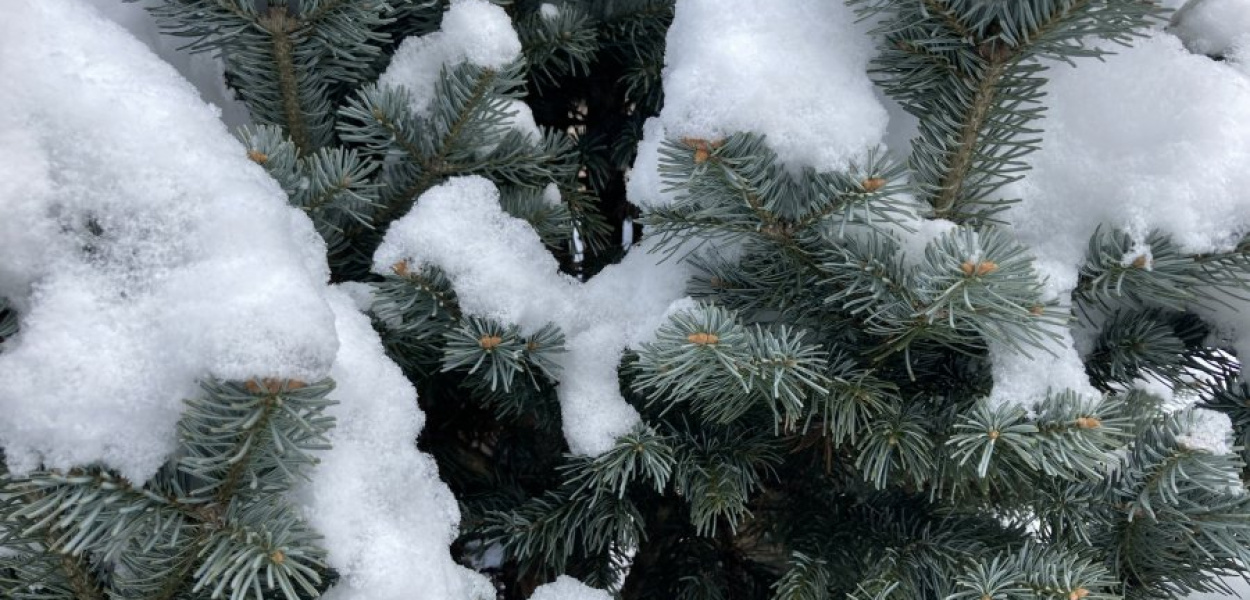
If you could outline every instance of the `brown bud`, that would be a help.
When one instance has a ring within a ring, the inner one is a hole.
[[[1131,263],[1134,268],[1141,269],[1145,269],[1148,263],[1147,256],[1144,254],[1135,258]]]
[[[705,139],[688,137],[681,139],[683,143],[694,148],[694,163],[701,164],[705,162],[710,158],[712,150],[723,145],[723,141],[710,141]]]
[[[269,556],[270,560],[274,563],[280,565],[284,563],[286,558],[284,553],[280,550],[274,550]]]
[[[1038,304],[1034,304],[1036,305],[1031,306],[1029,310],[1030,314],[1035,316],[1039,316],[1043,314],[1045,309],[1044,305]]]
[[[887,183],[886,179],[878,177],[873,177],[863,180],[861,184],[862,189],[867,192],[874,192],[882,188]]]
[[[252,393],[257,394],[263,393],[272,394],[276,394],[284,389],[291,391],[306,387],[306,383],[297,379],[283,380],[272,378],[265,378],[260,380],[252,379],[245,382],[245,389]]]
[[[996,271],[998,268],[997,264],[991,261],[984,261],[978,263],[976,266],[976,276],[982,276]]]
[[[962,273],[966,276],[972,276],[976,269],[976,265],[969,261],[966,261],[961,264],[960,269]]]
[[[397,275],[401,277],[405,277],[409,276],[410,272],[407,261],[401,260],[392,265],[392,271]]]
[[[990,430],[987,435],[992,441],[996,441],[1001,435],[998,430]]]
[[[719,341],[719,336],[713,333],[701,332],[695,332],[697,333],[692,333],[687,336],[688,341],[694,344],[703,346],[710,345],[716,345]]]
[[[1082,588],[1078,588],[1069,593],[1068,600],[1080,600],[1085,597],[1089,595],[1089,590]]]
[[[1075,422],[1078,427],[1085,429],[1095,429],[1101,427],[1101,420],[1095,417],[1078,417]]]
[[[247,153],[247,157],[254,162],[263,165],[268,161],[269,157],[265,154],[255,149],[249,149]]]
[[[500,336],[492,335],[486,335],[478,339],[481,348],[489,351],[497,347],[502,343],[502,339]]]

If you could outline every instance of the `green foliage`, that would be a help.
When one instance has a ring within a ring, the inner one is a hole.
[[[918,189],[933,208],[935,216],[960,221],[988,216],[1007,207],[993,192],[1020,178],[1027,167],[1022,158],[1037,148],[1041,133],[1036,122],[1042,115],[1046,64],[1038,58],[1068,60],[1105,55],[1107,43],[1128,44],[1161,10],[1155,3],[1132,0],[1050,0],[1012,3],[975,0],[922,0],[910,3],[887,0],[854,0],[862,15],[880,19],[874,32],[882,42],[873,68],[879,84],[909,112],[920,118],[920,132],[914,141],[910,164]]]
[[[1156,3],[1134,0],[854,0],[881,42],[873,73],[883,90],[920,121],[907,158],[876,149],[840,172],[792,169],[754,132],[729,132],[723,140],[669,139],[661,148],[660,176],[675,201],[641,216],[624,202],[624,182],[645,119],[660,111],[665,32],[674,12],[672,0],[606,0],[598,2],[503,1],[521,36],[524,58],[498,69],[447,64],[426,107],[414,106],[411,91],[375,83],[400,39],[436,30],[445,2],[177,0],[154,9],[169,29],[224,57],[229,83],[250,107],[256,126],[241,133],[251,158],[271,174],[327,241],[335,280],[364,284],[387,351],[416,385],[428,420],[420,440],[461,502],[460,560],[497,546],[507,557],[494,574],[508,600],[563,572],[635,598],[1162,600],[1218,587],[1213,574],[1244,574],[1250,562],[1250,498],[1242,482],[1250,452],[1250,395],[1236,358],[1198,314],[1250,289],[1250,237],[1223,253],[1192,256],[1158,230],[1141,238],[1107,227],[1092,235],[1073,296],[1053,299],[1027,251],[995,220],[1012,210],[1002,186],[1025,176],[1025,158],[1043,137],[1046,58],[1078,63],[1133,41],[1160,12]],[[21,552],[0,560],[0,589],[14,598],[313,597],[329,583],[315,539],[283,496],[325,440],[328,384],[210,383],[183,417],[180,452],[156,478],[139,488],[98,467],[6,477],[0,490],[0,544]],[[499,184],[503,210],[529,223],[572,275],[586,277],[619,255],[604,239],[633,239],[624,221],[638,216],[663,251],[694,266],[693,306],[669,315],[649,343],[625,355],[621,391],[643,420],[599,457],[571,456],[561,437],[556,392],[564,334],[552,325],[530,333],[514,324],[463,314],[449,277],[433,265],[401,263],[375,274],[370,259],[387,226],[448,177],[474,174]],[[1085,362],[1096,396],[1057,388],[1030,406],[991,403],[991,347],[1042,355],[1071,327],[1085,335]],[[1150,378],[1230,418],[1237,433],[1230,453],[1214,452],[1191,437],[1203,414],[1134,388]],[[904,243],[909,224],[938,217],[954,223],[919,249]],[[515,100],[526,100],[544,130],[535,138],[511,128]],[[0,339],[16,332],[15,313],[0,306]]]
[[[245,383],[205,383],[202,396],[190,400],[179,424],[180,451],[155,477],[140,487],[100,466],[58,470],[43,470],[21,475],[0,472],[0,545],[17,553],[0,558],[0,589],[7,598],[229,598],[233,600],[317,597],[330,583],[317,536],[305,523],[286,497],[293,484],[315,460],[311,452],[329,447],[325,435],[335,422],[325,414],[333,384],[327,380],[309,385],[293,380],[252,380]]]

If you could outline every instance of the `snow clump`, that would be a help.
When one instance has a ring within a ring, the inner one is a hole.
[[[389,66],[379,79],[379,85],[401,87],[409,92],[411,109],[418,115],[429,115],[441,72],[466,62],[487,69],[501,69],[521,58],[522,45],[509,17],[503,8],[483,0],[453,0],[443,17],[440,31],[406,38],[396,51]],[[532,142],[542,137],[529,106],[519,99],[509,102],[512,128],[524,133]]]
[[[609,266],[584,284],[560,272],[556,261],[529,224],[502,211],[496,186],[481,176],[453,178],[423,194],[409,213],[391,225],[374,257],[374,272],[391,275],[395,264],[406,261],[410,268],[434,264],[450,278],[463,313],[517,325],[526,336],[552,322],[566,335],[566,351],[555,359],[561,368],[557,393],[562,409],[563,430],[572,452],[595,456],[611,448],[615,439],[639,423],[639,415],[620,394],[617,367],[623,350],[651,341],[671,305],[684,297],[689,268],[676,259],[665,261],[663,253],[651,253],[652,243],[645,241],[620,263]]]
[[[881,142],[889,119],[867,75],[867,63],[876,52],[873,40],[856,27],[854,12],[842,3],[819,0],[791,0],[784,2],[761,0],[679,0],[667,35],[663,84],[665,100],[659,117],[648,120],[628,186],[629,201],[643,208],[663,206],[673,201],[662,189],[659,173],[659,147],[666,138],[719,139],[739,131],[764,134],[781,161],[792,168],[812,167],[818,170],[842,170]]]
[[[1250,229],[1250,128],[1250,82],[1227,65],[1187,51],[1175,36],[1156,30],[1148,37],[1100,61],[1080,61],[1074,66],[1056,62],[1047,73],[1047,107],[1040,150],[1026,158],[1033,170],[1004,190],[1005,197],[1022,199],[1002,214],[1020,241],[1029,247],[1046,282],[1046,299],[1063,301],[1074,291],[1090,237],[1098,227],[1124,229],[1138,242],[1129,255],[1145,257],[1149,267],[1153,255],[1144,238],[1155,229],[1168,236],[1185,253],[1229,252]],[[1070,335],[1041,362],[1008,348],[991,348],[997,396],[1032,403],[1051,390],[1091,391]],[[1235,310],[1212,311],[1207,316],[1246,355],[1250,354],[1250,307],[1243,300]],[[1046,371],[1030,380],[1021,376]]]
[[[54,469],[101,461],[137,483],[148,479],[176,447],[175,426],[186,398],[198,393],[197,379],[269,377],[314,380],[325,376],[337,350],[333,317],[320,292],[328,276],[322,247],[309,247],[300,240],[317,239],[309,220],[288,204],[280,187],[252,162],[192,86],[123,29],[86,6],[61,0],[8,2],[0,28],[0,107],[0,202],[0,294],[17,308],[21,332],[5,342],[0,362],[0,438],[10,468],[20,475],[42,465]]]

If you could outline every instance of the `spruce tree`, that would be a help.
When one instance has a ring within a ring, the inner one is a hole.
[[[145,4],[164,32],[215,58],[253,122],[237,132],[240,154],[262,169],[322,239],[340,359],[315,381],[261,372],[204,377],[179,413],[175,448],[145,481],[104,456],[68,469],[13,460],[0,473],[0,592],[11,598],[356,598],[368,579],[343,553],[342,524],[314,510],[304,483],[337,443],[358,443],[385,420],[358,421],[367,397],[403,387],[344,359],[363,345],[380,346],[416,390],[425,424],[414,444],[432,457],[459,510],[455,539],[420,540],[490,578],[430,567],[438,580],[387,597],[609,598],[942,599],[1182,599],[1250,572],[1250,386],[1241,363],[1250,347],[1250,197],[1226,181],[1236,167],[1211,157],[1212,185],[1193,173],[1195,197],[1176,197],[1181,212],[1133,217],[1082,209],[1057,150],[1083,123],[1049,119],[1088,73],[1143,72],[1115,54],[1139,51],[1236,81],[1210,94],[1250,102],[1235,46],[1203,44],[1182,16],[1199,12],[1201,0],[1172,17],[1160,1],[1134,0],[786,0],[782,3],[697,0],[167,0]],[[28,343],[22,325],[37,302],[0,267],[0,359]],[[86,219],[82,254],[108,265],[109,219]],[[1151,188],[1090,192],[1118,210],[1148,212]],[[397,521],[445,518],[377,489]],[[1166,218],[1184,211],[1229,216],[1216,232]],[[1164,146],[1173,129],[1143,121],[1141,143]],[[746,75],[794,85],[758,95]],[[386,473],[388,481],[433,475],[415,458],[417,473]],[[360,306],[375,331],[351,333]],[[1231,132],[1250,144],[1250,124],[1229,124]],[[1108,164],[1143,177],[1140,163]],[[1073,231],[1037,231],[1037,227],[1068,222]]]

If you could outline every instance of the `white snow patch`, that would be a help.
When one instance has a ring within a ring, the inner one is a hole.
[[[647,124],[628,188],[630,200],[643,208],[666,204],[657,172],[659,143],[666,137],[717,139],[739,131],[763,134],[784,163],[792,167],[813,167],[819,170],[840,170],[883,141],[888,117],[866,73],[867,63],[875,53],[874,41],[855,25],[855,14],[842,3],[819,0],[792,0],[785,2],[762,0],[679,0],[667,37],[663,83],[665,102],[659,118]]]
[[[1223,64],[1187,52],[1175,36],[1158,31],[1102,61],[1082,61],[1075,67],[1055,62],[1048,74],[1048,107],[1041,149],[1027,159],[1033,168],[1024,179],[1005,188],[1005,196],[1023,199],[1004,213],[1019,240],[1029,247],[1046,282],[1045,298],[1066,301],[1076,284],[1089,239],[1098,226],[1119,228],[1142,240],[1155,228],[1170,236],[1184,253],[1230,251],[1250,225],[1250,124],[1250,81]],[[1088,390],[1088,382],[1068,335],[1063,344],[1055,350],[1061,359],[1033,361],[1002,355],[1010,350],[992,348],[997,397],[1038,397],[1049,387]],[[1250,352],[1250,310],[1245,307],[1220,316],[1216,324],[1236,338],[1238,346]],[[1152,249],[1140,244],[1122,258],[1129,263],[1143,257],[1148,267],[1153,266]]]
[[[561,575],[553,582],[539,586],[530,597],[530,600],[610,600],[612,596],[607,591],[590,587],[572,577]]]
[[[551,3],[542,3],[539,8],[539,12],[544,19],[552,20],[558,18],[561,13],[560,8]]]
[[[86,0],[106,17],[122,26],[147,46],[163,60],[171,65],[197,89],[202,99],[219,109],[221,118],[229,128],[233,129],[250,124],[250,114],[245,104],[226,86],[224,63],[210,52],[193,52],[185,47],[191,39],[162,33],[156,21],[147,11],[147,7],[162,4],[162,0],[147,0],[131,3],[118,0]]]
[[[555,183],[550,183],[544,188],[542,196],[545,203],[550,206],[559,206],[562,202],[562,197],[558,187]]]
[[[331,313],[320,294],[325,279],[324,248],[307,246],[316,236],[308,219],[289,206],[281,189],[254,163],[191,86],[140,42],[85,4],[64,0],[8,1],[0,29],[0,153],[0,292],[18,308],[21,329],[0,355],[0,442],[15,473],[102,461],[137,483],[149,478],[175,447],[175,425],[186,398],[199,392],[195,380],[211,377],[241,379],[259,376],[316,380],[328,371],[337,345]]]
[[[404,87],[411,95],[411,109],[418,114],[428,114],[441,71],[466,62],[484,68],[499,69],[521,58],[521,43],[509,17],[503,8],[483,0],[453,0],[444,15],[440,31],[405,39],[395,53],[389,66],[379,78],[379,85]],[[514,99],[509,106],[511,127],[521,132],[532,141],[540,139],[541,135],[528,104]]]
[[[1233,434],[1232,424],[1227,414],[1215,411],[1203,409],[1193,409],[1192,416],[1188,423],[1188,427],[1185,433],[1177,437],[1178,443],[1183,447],[1216,455],[1228,454],[1231,450],[1230,440]]]
[[[616,437],[629,431],[639,420],[638,414],[621,396],[616,370],[622,351],[649,342],[671,304],[683,297],[689,269],[677,259],[666,260],[645,241],[619,264],[609,266],[585,284],[559,272],[558,265],[529,224],[502,211],[496,187],[488,181],[477,176],[455,178],[424,193],[409,213],[392,224],[374,257],[374,272],[389,275],[397,262],[408,261],[412,267],[428,264],[439,266],[451,280],[464,313],[518,325],[524,334],[534,333],[548,323],[555,323],[565,335],[567,352],[556,359],[561,367],[557,392],[562,408],[564,432],[573,453],[595,455],[610,449]]]
[[[899,241],[904,266],[914,267],[923,263],[925,256],[925,248],[931,243],[957,227],[957,223],[944,219],[935,219],[922,217],[923,212],[919,209],[910,215],[899,215],[897,223],[885,223],[887,229],[891,231],[895,239]]]
[[[339,572],[342,580],[323,597],[329,600],[400,600],[493,599],[494,589],[485,577],[456,563],[447,549],[456,537],[460,515],[455,498],[439,477],[436,462],[414,445],[425,421],[418,407],[415,389],[387,356],[375,331],[347,290],[331,289],[328,294],[341,344],[330,374],[337,384],[330,397],[340,402],[326,411],[337,419],[329,437],[333,447],[319,455],[320,462],[312,471],[310,481],[293,494],[311,524],[324,536],[328,564]]]
[[[1060,338],[1046,343],[1043,349],[1030,348],[1025,352],[998,342],[990,341],[989,348],[992,375],[994,382],[989,401],[992,406],[1011,404],[1031,408],[1044,399],[1049,394],[1069,390],[1087,398],[1098,398],[1102,395],[1090,384],[1083,362],[1073,343],[1071,332],[1064,328],[1059,331]]]
[[[1250,225],[1250,127],[1250,80],[1235,76],[1228,67],[1185,51],[1174,36],[1158,32],[1104,61],[1083,61],[1075,68],[1058,62],[1051,66],[1042,148],[1027,159],[1033,168],[1024,179],[1008,188],[1005,195],[1023,199],[1003,215],[1011,221],[1019,239],[1033,249],[1043,270],[1059,290],[1071,291],[1091,235],[1099,224],[1124,229],[1142,238],[1152,229],[1161,229],[1187,252],[1228,251]]]
[[[499,203],[499,192],[493,183],[479,176],[454,178],[424,193],[409,213],[392,224],[374,256],[374,272],[390,274],[395,263],[411,259],[417,264],[433,264],[444,270],[453,281],[463,313],[519,325],[526,336],[534,333],[553,320],[555,315],[572,313],[575,308],[570,292],[577,284],[575,279],[559,272],[557,261],[543,245],[538,235],[528,223],[503,211]]]
[[[1243,600],[1250,597],[1250,583],[1239,577],[1233,576],[1223,577],[1223,582],[1232,589],[1232,595],[1227,595],[1222,593],[1206,592],[1196,592],[1186,597],[1185,600]]]
[[[1230,53],[1234,48],[1250,43],[1250,0],[1193,0],[1173,15],[1171,27],[1167,30],[1179,37],[1188,49],[1196,53],[1215,56],[1221,56]]]

